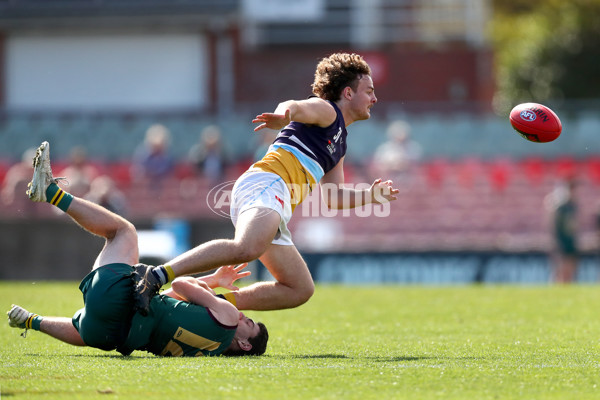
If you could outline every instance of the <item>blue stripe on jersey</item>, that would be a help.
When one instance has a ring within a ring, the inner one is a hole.
[[[307,157],[317,162],[323,171],[323,173],[327,173],[336,166],[346,153],[347,147],[346,139],[347,133],[342,112],[334,102],[329,101],[336,113],[336,119],[332,124],[325,128],[314,125],[309,125],[292,121],[280,131],[273,144],[287,145],[297,149]]]
[[[297,148],[293,146],[287,144],[281,143],[273,143],[270,147],[269,151],[274,150],[281,148],[293,154],[298,160],[307,170],[312,176],[317,183],[320,181],[324,174],[322,167],[312,158],[308,156]]]

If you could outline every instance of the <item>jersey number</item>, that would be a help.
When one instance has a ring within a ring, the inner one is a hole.
[[[179,327],[173,337],[161,352],[161,356],[169,355],[172,356],[183,356],[183,349],[178,342],[199,350],[206,350],[211,351],[215,350],[220,346],[221,342],[216,342],[195,334],[183,328]],[[203,356],[203,352],[198,351],[195,356]]]

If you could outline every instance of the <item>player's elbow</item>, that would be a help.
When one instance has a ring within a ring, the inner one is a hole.
[[[191,284],[195,280],[193,277],[189,276],[181,276],[183,277],[178,277],[174,279],[172,283],[171,282],[172,287],[183,286]]]
[[[182,289],[186,284],[184,280],[180,278],[176,278],[172,283],[171,281],[171,287],[173,291],[179,295],[182,295],[180,294],[182,290]]]
[[[177,277],[171,284],[172,290],[178,295],[186,299],[187,299],[190,291],[193,290],[194,283],[192,282],[194,279],[193,277],[186,276],[182,277]]]
[[[279,103],[275,110],[275,113],[283,115],[288,111],[290,112],[290,117],[295,114],[297,109],[296,104],[297,103],[293,100],[288,100],[283,102]]]

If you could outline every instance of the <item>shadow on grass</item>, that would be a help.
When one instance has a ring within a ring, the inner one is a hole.
[[[360,357],[376,362],[404,362],[411,361],[434,360],[480,360],[484,357],[458,357],[436,356],[381,356],[377,356],[375,357]]]
[[[388,363],[393,362],[403,363],[408,362],[430,360],[471,360],[482,359],[479,357],[460,357],[456,358],[450,357],[424,356],[350,356],[339,354],[306,354],[302,355],[266,355],[262,357],[269,357],[281,359],[330,359],[367,360],[374,362]]]
[[[307,354],[301,355],[303,354],[295,355],[271,355],[267,354],[262,357],[269,357],[283,359],[348,359],[352,358],[345,355],[337,354]]]
[[[64,358],[68,357],[81,358],[88,358],[111,359],[117,359],[127,361],[131,361],[143,359],[153,358],[157,358],[157,356],[151,354],[145,355],[134,355],[124,356],[120,354],[116,353],[98,354],[66,354],[62,355],[44,354],[30,353],[26,356],[38,357],[51,358]]]
[[[273,355],[275,356],[265,355],[265,357],[270,357],[284,359],[358,359],[369,360],[375,362],[403,362],[418,361],[432,359],[439,359],[439,357],[427,356],[396,356],[392,357],[388,356],[350,356],[339,354],[305,354],[303,355]]]
[[[376,357],[363,357],[366,359],[376,362],[400,362],[419,361],[423,360],[434,359],[438,357],[424,356],[396,356],[392,357],[386,356],[378,356]]]
[[[349,356],[341,354],[308,354],[286,355],[274,355],[266,354],[258,358],[289,359],[298,359],[315,360],[319,359],[328,360],[356,360],[360,359],[383,363],[398,362],[398,363],[407,362],[429,360],[472,360],[483,359],[480,357],[456,357],[416,356]],[[152,354],[145,354],[124,356],[117,353],[97,354],[69,354],[59,355],[30,353],[26,356],[52,358],[67,358],[65,357],[82,358],[111,359],[117,359],[120,361],[134,361],[148,359],[163,359]]]

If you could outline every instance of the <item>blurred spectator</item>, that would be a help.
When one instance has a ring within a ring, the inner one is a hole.
[[[395,179],[399,182],[408,178],[412,168],[420,159],[422,154],[422,150],[419,144],[413,141],[410,137],[410,126],[406,121],[398,120],[391,123],[388,127],[386,133],[387,137],[387,141],[378,146],[374,154],[372,162],[372,171],[375,177],[388,176],[393,180]]]
[[[109,177],[105,175],[102,175],[95,178],[91,183],[89,192],[83,197],[86,199],[102,206],[113,212],[122,216],[126,215],[127,203],[125,195],[118,189],[114,181]]]
[[[578,263],[577,224],[576,183],[574,178],[558,185],[545,199],[546,207],[550,212],[552,224],[552,232],[554,240],[554,250],[552,256],[554,263],[554,278],[555,282],[562,283],[572,282],[576,275]]]
[[[91,183],[99,174],[99,172],[97,168],[88,162],[86,149],[80,146],[76,146],[71,149],[70,154],[69,165],[63,169],[55,173],[54,176],[67,178],[68,184],[68,192],[78,197],[82,197],[89,191]]]
[[[171,175],[174,169],[174,162],[172,158],[169,154],[170,142],[170,132],[164,125],[158,124],[154,124],[148,128],[144,141],[136,150],[133,157],[132,172],[133,179],[140,181],[159,181]]]
[[[17,203],[27,205],[31,202],[27,199],[26,192],[28,188],[27,185],[31,181],[33,172],[32,161],[36,152],[36,148],[28,148],[22,155],[21,161],[11,166],[5,176],[0,196],[2,201],[2,204],[6,206],[12,206]]]
[[[200,135],[199,142],[190,149],[189,155],[189,159],[195,166],[200,173],[212,183],[220,182],[224,176],[227,160],[221,141],[221,132],[218,126],[214,125],[210,125],[203,129]]]

